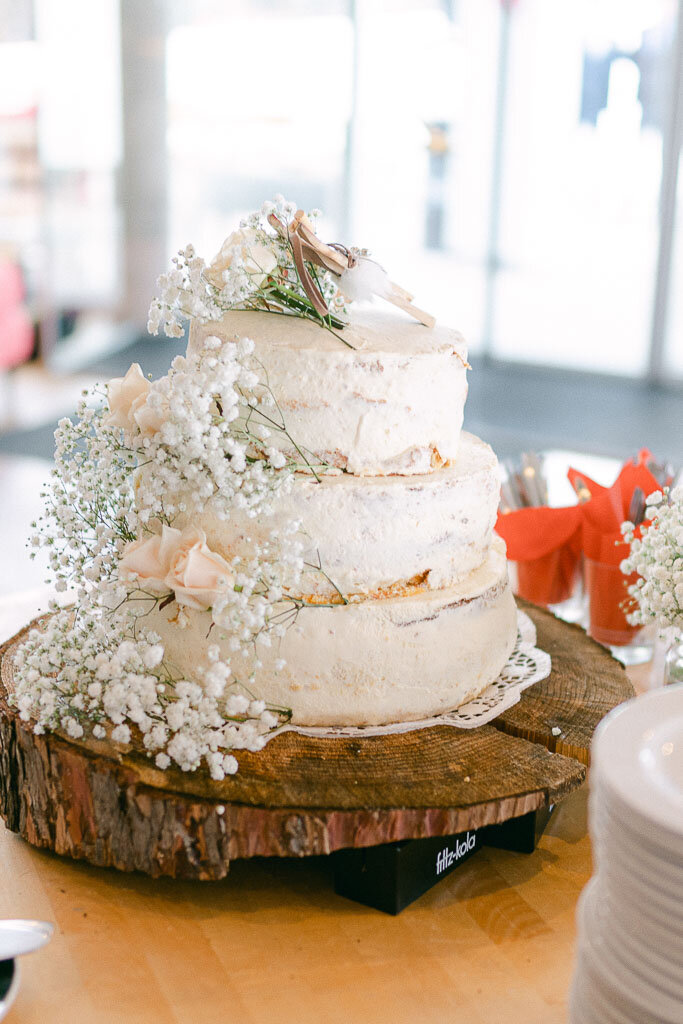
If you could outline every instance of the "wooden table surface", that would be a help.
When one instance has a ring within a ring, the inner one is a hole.
[[[4,829],[0,834],[0,917],[34,917],[55,922],[55,935],[48,947],[21,960],[22,985],[10,1018],[16,1024],[114,1024],[185,1024],[351,1022],[430,1022],[467,1021],[471,1024],[557,1024],[566,1020],[565,1000],[572,969],[577,896],[591,874],[590,844],[586,834],[586,787],[560,805],[538,849],[532,856],[485,849],[395,918],[334,895],[327,859],[237,861],[223,882],[183,883],[97,869],[38,851]]]
[[[470,1024],[564,1024],[574,950],[576,901],[592,870],[586,819],[587,789],[585,785],[558,807],[536,851],[530,856],[485,848],[395,918],[335,896],[327,858],[250,860],[233,863],[228,878],[215,883],[183,883],[97,869],[36,850],[0,826],[0,918],[33,917],[55,922],[55,935],[48,947],[21,960],[22,985],[9,1019],[18,1024],[228,1024],[234,1020],[244,1024],[334,1024],[466,1021]],[[641,688],[646,676],[642,668],[630,673]]]

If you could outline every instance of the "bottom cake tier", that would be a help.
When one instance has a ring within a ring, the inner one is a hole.
[[[293,722],[304,725],[373,725],[426,718],[457,707],[477,695],[497,677],[511,653],[516,637],[516,608],[508,580],[504,545],[496,538],[483,565],[453,587],[436,590],[419,590],[401,597],[371,599],[333,607],[305,607],[280,641],[269,648],[259,645],[258,655],[263,665],[258,671],[257,696],[271,704],[291,708]],[[171,607],[151,614],[146,623],[160,633],[168,662],[187,678],[201,682],[202,669],[209,665],[208,646],[224,643],[208,612],[188,611],[189,624],[179,629]],[[232,654],[236,678],[245,678],[251,666],[238,664]],[[284,658],[286,667],[276,671],[275,662]]]

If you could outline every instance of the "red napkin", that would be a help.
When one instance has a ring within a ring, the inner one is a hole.
[[[570,542],[581,527],[582,520],[580,506],[576,505],[567,507],[553,508],[543,506],[518,509],[503,513],[499,513],[495,529],[506,542],[508,558],[516,561],[538,559],[561,546]]]
[[[592,498],[579,505],[558,508],[534,507],[512,510],[498,515],[496,531],[506,541],[508,558],[517,563],[519,595],[539,604],[554,604],[566,599],[573,591],[582,553],[587,559],[606,567],[602,570],[592,570],[587,581],[589,592],[593,588],[592,607],[607,616],[608,622],[616,631],[618,625],[630,630],[620,607],[628,581],[619,573],[618,566],[628,553],[628,547],[622,540],[621,525],[628,517],[628,511],[635,487],[640,487],[646,496],[659,488],[659,484],[645,464],[653,457],[648,449],[641,449],[637,461],[629,461],[623,465],[615,482],[609,487],[603,487],[579,470],[570,467],[568,476],[573,485],[579,477],[590,492]]]
[[[637,460],[625,463],[611,487],[603,488],[582,476],[593,497],[580,506],[583,518],[582,545],[585,558],[585,582],[588,599],[590,636],[606,644],[622,646],[630,642],[638,629],[627,622],[626,614],[630,601],[627,588],[637,579],[636,573],[626,578],[620,571],[620,563],[628,555],[629,547],[622,539],[621,524],[628,519],[629,508],[635,488],[640,487],[646,497],[661,487],[646,465],[652,456],[647,449],[642,449]]]
[[[561,508],[533,507],[514,510],[497,515],[496,531],[506,541],[508,558],[517,562],[517,594],[534,603],[546,605],[559,603],[571,596],[578,571],[581,548],[581,530],[582,520],[579,505]]]
[[[635,488],[640,487],[646,496],[659,489],[658,481],[642,462],[635,464],[630,461],[625,463],[612,487],[602,488],[581,474],[593,496],[579,507],[583,519],[582,545],[585,556],[597,562],[618,565],[628,553],[628,547],[622,540],[620,525],[628,518],[629,507]],[[575,469],[569,472],[576,474]]]

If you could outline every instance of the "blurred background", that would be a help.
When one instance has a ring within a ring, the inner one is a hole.
[[[467,335],[473,362],[466,426],[488,439],[503,457],[525,449],[565,448],[622,458],[646,444],[661,458],[683,463],[683,186],[679,172],[683,111],[683,0],[89,0],[0,0],[0,456],[50,457],[55,420],[72,409],[83,385],[124,372],[134,358],[150,373],[163,373],[182,343],[146,336],[146,315],[157,277],[178,247],[190,241],[209,259],[240,217],[279,191],[306,208],[322,208],[321,237],[368,246],[422,306]]]

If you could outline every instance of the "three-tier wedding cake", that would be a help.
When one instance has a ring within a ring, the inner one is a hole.
[[[492,536],[499,491],[496,458],[487,444],[462,431],[468,363],[463,338],[411,304],[412,296],[393,283],[365,251],[319,241],[311,218],[280,197],[243,221],[209,265],[188,246],[177,254],[150,309],[149,331],[181,338],[189,324],[187,354],[174,359],[166,376],[150,382],[137,364],[81,402],[76,421],[62,420],[56,433],[56,467],[32,544],[46,548],[58,591],[73,591],[73,605],[53,612],[21,645],[15,659],[17,707],[38,732],[53,729],[143,749],[159,769],[207,767],[215,780],[237,770],[236,749],[260,750],[275,727],[287,721],[310,726],[362,726],[419,720],[456,708],[494,682],[508,659],[516,637],[516,609],[508,582],[504,545]],[[366,303],[374,295],[401,309]]]
[[[229,344],[244,336],[251,338],[292,438],[305,439],[306,447],[328,468],[325,474],[296,473],[292,490],[278,504],[277,515],[300,522],[305,541],[305,563],[322,565],[324,573],[303,574],[298,595],[307,607],[278,642],[260,653],[259,696],[291,710],[294,723],[314,725],[366,725],[424,718],[454,708],[479,693],[496,678],[513,648],[517,614],[508,581],[504,546],[493,534],[499,491],[496,456],[488,445],[461,430],[467,389],[465,344],[458,332],[439,326],[428,328],[403,314],[373,310],[355,315],[343,331],[351,350],[310,320],[274,316],[265,312],[230,312],[218,323],[192,324],[188,350],[196,355],[208,336]],[[190,677],[207,666],[212,612],[191,610],[180,629],[173,609],[156,610],[150,623],[160,633],[168,656]],[[230,560],[273,525],[237,512],[226,521],[213,515],[210,503],[199,517],[178,516],[173,525],[200,527],[210,549]]]

